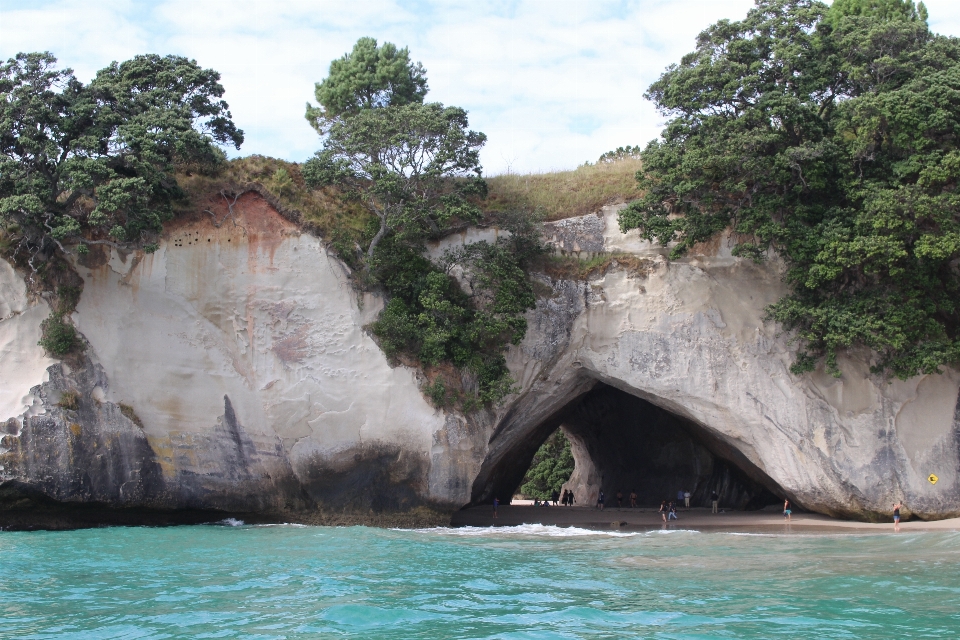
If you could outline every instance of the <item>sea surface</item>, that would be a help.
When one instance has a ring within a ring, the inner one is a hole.
[[[529,525],[517,527],[410,530],[308,527],[295,525],[251,526],[231,520],[217,525],[162,528],[107,528],[60,532],[0,532],[0,638],[139,638],[782,638],[960,638],[960,533],[946,532],[824,535],[705,533],[677,530],[636,533]]]

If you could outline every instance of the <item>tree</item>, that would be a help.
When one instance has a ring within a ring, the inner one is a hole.
[[[361,257],[363,283],[380,288],[389,300],[371,330],[388,356],[415,358],[424,366],[452,363],[461,375],[435,379],[426,392],[440,406],[454,398],[467,406],[496,402],[513,389],[503,352],[507,344],[518,344],[527,329],[523,314],[536,303],[532,288],[521,265],[540,250],[539,230],[516,225],[510,240],[475,245],[436,264],[424,255],[426,238],[440,236],[453,221],[474,222],[481,216],[476,201],[487,193],[478,154],[487,137],[470,129],[465,109],[423,102],[427,84],[422,66],[410,64],[408,51],[387,43],[379,50],[374,39],[360,39],[352,53],[331,64],[330,76],[317,86],[318,108],[309,107],[307,116],[323,137],[323,148],[301,168],[305,181],[313,187],[336,185],[349,197],[357,197],[374,216],[377,224]],[[468,293],[453,276],[454,271],[471,276],[475,284]]]
[[[642,153],[643,170],[637,175],[645,195],[621,213],[620,225],[664,244],[675,241],[674,257],[729,227],[748,238],[734,252],[762,261],[770,247],[786,259],[792,293],[770,308],[771,317],[795,332],[803,345],[793,369],[797,373],[811,369],[825,356],[827,369],[838,376],[837,355],[840,349],[862,344],[878,353],[877,371],[886,370],[902,378],[960,361],[960,195],[960,40],[931,34],[921,17],[922,7],[905,18],[896,11],[837,13],[827,22],[828,6],[809,0],[760,0],[742,22],[720,21],[699,35],[696,50],[669,68],[646,93],[670,119],[660,139],[650,143]],[[861,3],[857,6],[904,5],[913,3]]]
[[[216,71],[201,69],[195,62],[182,57],[146,55],[102,69],[88,86],[80,83],[69,69],[56,70],[56,59],[51,53],[21,53],[0,66],[0,218],[5,229],[20,236],[16,250],[35,254],[56,247],[67,253],[66,243],[79,242],[81,252],[88,243],[141,245],[150,233],[160,233],[162,222],[172,215],[171,202],[182,195],[174,175],[176,164],[204,167],[221,162],[224,156],[217,145],[230,143],[239,148],[244,134],[233,124]]]
[[[521,483],[520,493],[526,496],[542,499],[551,499],[553,493],[560,491],[562,487],[570,478],[574,470],[575,465],[570,443],[561,430],[557,429],[544,443],[537,451],[525,476]]]
[[[359,39],[350,53],[331,63],[328,77],[315,85],[315,96],[320,106],[315,107],[307,103],[306,120],[323,135],[325,124],[333,119],[346,114],[355,114],[362,110],[383,107],[422,103],[428,90],[425,70],[421,63],[411,63],[408,48],[398,49],[394,44],[387,42],[380,48],[374,38],[365,37]]]
[[[486,191],[479,162],[479,151],[486,139],[484,134],[468,130],[467,113],[461,108],[444,106],[438,103],[412,104],[367,109],[334,119],[328,130],[324,148],[304,165],[303,174],[308,183],[316,186],[335,184],[359,195],[367,207],[379,220],[379,228],[368,247],[368,256],[372,257],[379,243],[387,233],[399,231],[417,237],[438,232],[450,219],[477,220],[480,210],[467,199],[472,195],[484,195]]]
[[[927,21],[928,15],[927,10],[923,2],[916,4],[911,0],[834,0],[826,16],[826,20],[836,27],[844,16],[861,16],[878,18],[886,20]]]

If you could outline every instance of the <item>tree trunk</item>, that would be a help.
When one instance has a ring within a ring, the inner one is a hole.
[[[386,214],[380,216],[381,225],[379,230],[372,240],[367,251],[368,257],[368,261],[365,270],[369,271],[369,259],[372,259],[374,252],[376,246],[383,237],[387,231]]]

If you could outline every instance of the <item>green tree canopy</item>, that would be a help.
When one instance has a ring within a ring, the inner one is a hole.
[[[861,344],[880,354],[876,368],[906,377],[960,361],[960,144],[960,40],[930,33],[919,9],[905,18],[896,12],[840,11],[827,23],[828,6],[809,0],[759,0],[742,22],[720,21],[699,35],[696,50],[670,67],[646,93],[670,119],[660,139],[649,143],[642,155],[644,169],[637,175],[645,194],[620,214],[621,229],[638,228],[645,237],[673,246],[674,257],[731,226],[743,239],[734,252],[760,260],[772,246],[787,262],[792,293],[771,307],[771,314],[804,343],[793,371],[810,370],[825,355],[828,369],[838,376],[837,350]]]
[[[557,429],[541,446],[536,453],[524,478],[521,482],[520,493],[525,496],[542,499],[550,499],[553,493],[560,491],[564,483],[569,480],[574,470],[575,466],[570,443],[561,430]]]
[[[388,106],[400,106],[423,102],[428,89],[425,71],[421,63],[411,63],[408,48],[398,49],[394,44],[387,42],[380,47],[374,38],[366,37],[359,39],[350,53],[331,63],[328,77],[315,85],[315,96],[320,106],[315,107],[307,103],[306,118],[317,131],[323,133],[325,124],[330,120],[346,114],[355,114],[362,110]]]
[[[372,257],[378,244],[387,233],[399,231],[417,237],[439,232],[451,219],[476,220],[480,210],[468,200],[468,196],[486,194],[478,152],[486,140],[485,134],[469,130],[467,114],[463,109],[432,103],[426,104],[412,103],[403,105],[365,109],[333,119],[326,135],[323,149],[304,165],[303,174],[308,183],[316,186],[335,184],[359,195],[367,207],[379,219],[379,229],[368,246],[368,255]]]
[[[826,20],[836,27],[844,16],[858,16],[873,17],[885,20],[927,21],[928,17],[927,10],[923,2],[916,4],[911,0],[834,0],[831,5],[826,15]]]
[[[17,251],[42,252],[56,245],[66,252],[65,242],[119,242],[142,243],[148,233],[159,233],[162,222],[171,215],[171,202],[181,195],[174,174],[175,165],[207,166],[223,160],[218,144],[240,145],[244,134],[233,124],[216,71],[200,68],[194,61],[174,56],[145,55],[101,69],[89,85],[81,84],[69,69],[56,70],[56,59],[49,53],[22,53],[0,66],[0,222],[20,239]]]

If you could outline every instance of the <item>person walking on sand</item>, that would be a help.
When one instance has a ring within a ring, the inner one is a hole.
[[[791,520],[792,512],[789,500],[785,500],[783,509],[783,513],[784,519],[789,521]]]
[[[572,507],[574,505],[575,501],[575,497],[574,493],[571,488],[571,490],[569,490],[568,499],[568,505]]]
[[[558,506],[559,495],[558,491],[554,490],[551,495],[553,506]]]
[[[710,498],[712,505],[712,513],[717,515],[718,511],[718,506],[719,496],[715,490],[711,492]]]
[[[902,507],[902,501],[893,504],[893,516],[895,527],[895,532],[900,532],[900,511]]]
[[[598,493],[597,504],[597,508],[602,511],[604,510],[604,506],[605,498],[602,488]]]
[[[496,519],[498,518],[498,511],[499,501],[498,497],[495,497],[493,501],[493,518]]]
[[[634,488],[629,495],[631,508],[636,508],[637,494]]]
[[[690,508],[690,503],[691,493],[688,491],[684,491],[683,495],[684,501],[684,505],[687,510]]]
[[[618,511],[621,510],[622,506],[623,492],[619,489],[618,488],[616,495],[617,503],[618,507]]]
[[[668,516],[668,520],[672,519],[673,520],[678,520],[676,503],[672,502],[670,504]]]
[[[667,519],[667,505],[665,500],[661,502],[660,508],[658,512],[661,516],[663,522],[666,523]]]

